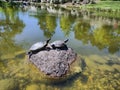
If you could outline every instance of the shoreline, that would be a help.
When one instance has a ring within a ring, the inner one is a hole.
[[[34,3],[33,1],[32,5],[40,6],[41,5],[52,6],[59,7],[70,10],[73,9],[82,10],[86,10],[90,11],[93,10],[94,12],[94,10],[98,11],[113,12],[120,12],[120,1],[98,1],[100,2],[96,2],[96,4],[81,4],[83,5],[75,3],[73,6],[72,2],[68,2],[63,4],[58,4],[44,3]]]
[[[99,11],[102,12],[100,11],[109,12],[120,12],[120,1],[96,1],[95,4],[89,4],[91,3],[87,4],[79,4],[81,3],[77,4],[79,3],[74,3],[74,4],[71,2],[67,2],[63,4],[56,4],[44,2],[45,3],[37,2],[29,2],[17,1],[13,1],[13,4],[12,2],[11,5],[7,5],[9,6],[13,6],[17,5],[18,8],[18,5],[24,5],[22,6],[27,5],[25,6],[29,5],[42,6],[40,5],[50,6],[59,7],[69,10],[73,9],[77,10],[75,9],[80,10],[94,11],[99,12]],[[2,2],[5,3],[9,4],[11,4],[10,3],[4,2]],[[4,7],[3,4],[2,6]],[[7,7],[6,5],[5,7]]]

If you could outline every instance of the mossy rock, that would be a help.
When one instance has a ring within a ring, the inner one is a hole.
[[[40,87],[38,85],[32,84],[30,85],[28,85],[25,90],[40,90]]]
[[[18,83],[13,79],[2,79],[4,80],[0,80],[0,90],[19,90],[18,85]]]

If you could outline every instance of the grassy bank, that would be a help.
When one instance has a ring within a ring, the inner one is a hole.
[[[19,3],[10,2],[0,1],[0,7],[14,7],[19,5]]]
[[[81,9],[91,10],[94,11],[92,10],[99,11],[116,11],[120,12],[120,1],[100,1],[96,2],[96,4],[84,4],[82,5],[78,4],[72,5],[72,3],[70,2],[63,4],[58,4],[57,5],[62,7],[68,9],[72,9],[70,8],[74,9],[72,8],[76,9],[74,8]],[[0,6],[5,7],[11,6],[15,6],[20,5],[19,1],[18,3],[12,2],[7,2],[9,3],[1,1],[0,2]],[[38,2],[40,3],[32,3],[32,5],[37,5],[38,6],[42,4],[46,4],[47,3],[42,3]],[[52,5],[56,5],[56,4],[49,4]]]
[[[81,5],[80,8],[94,9],[108,11],[120,11],[120,1],[100,1],[95,4]]]

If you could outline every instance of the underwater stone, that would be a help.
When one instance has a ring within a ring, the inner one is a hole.
[[[28,85],[25,90],[40,90],[40,87],[39,86],[35,84],[30,84],[32,85]]]
[[[46,75],[54,77],[60,77],[66,74],[67,72],[68,70],[69,72],[69,68],[73,61],[74,62],[76,60],[76,56],[77,56],[75,52],[70,48],[66,49],[68,50],[58,50],[54,49],[47,51],[48,50],[41,51],[35,54],[32,54],[30,58],[29,59],[38,69],[46,74]]]
[[[0,81],[0,90],[19,90],[18,85],[18,83],[13,79],[3,79],[1,80]]]

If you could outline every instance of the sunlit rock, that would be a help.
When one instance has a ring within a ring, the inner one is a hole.
[[[66,49],[68,50],[55,50],[57,49],[53,50],[45,51],[41,51],[37,53],[32,55],[29,60],[41,71],[45,73],[46,75],[54,77],[60,77],[66,74],[67,72],[68,70],[69,72],[70,66],[76,59],[76,55],[77,56],[75,52],[70,48]]]

